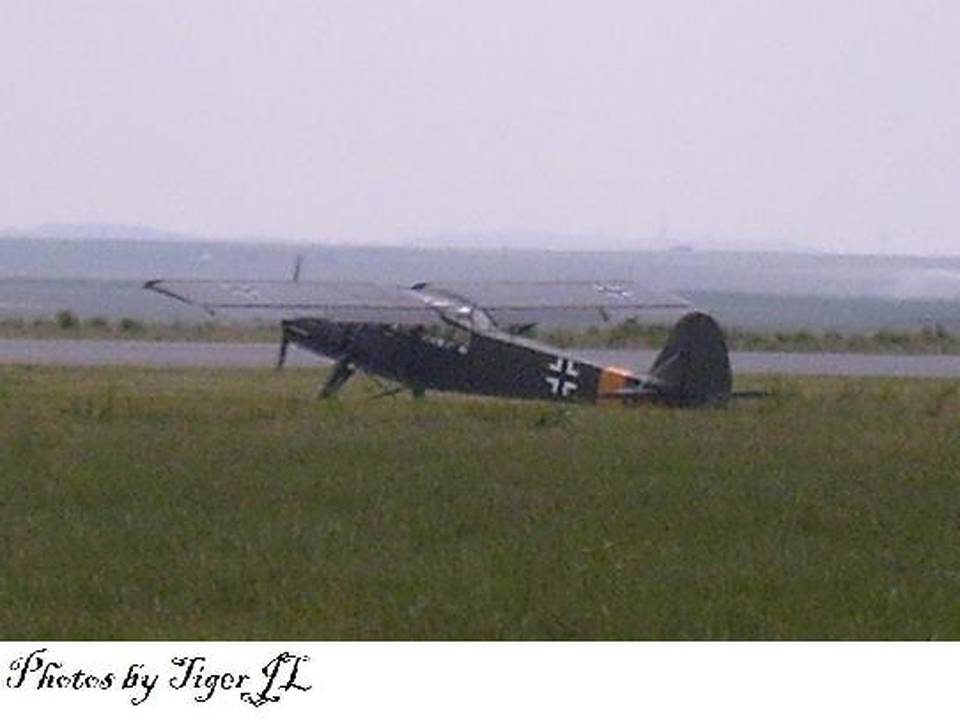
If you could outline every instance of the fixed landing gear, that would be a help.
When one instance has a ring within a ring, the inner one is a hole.
[[[337,362],[329,377],[318,393],[318,397],[323,399],[333,397],[353,375],[356,371],[356,367],[349,358],[343,358]]]
[[[375,377],[371,377],[377,384],[381,388],[379,392],[369,397],[369,399],[374,400],[390,397],[394,397],[408,389],[415,400],[422,400],[425,396],[425,389],[421,386],[412,386],[398,385],[390,386],[377,380]]]

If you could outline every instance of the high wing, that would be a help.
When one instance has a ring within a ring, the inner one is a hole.
[[[475,307],[481,309],[501,328],[531,325],[558,327],[590,326],[622,321],[642,313],[646,316],[666,315],[690,309],[690,303],[677,295],[651,291],[629,282],[555,282],[421,283],[408,288],[367,283],[263,281],[153,280],[144,285],[148,289],[200,307],[211,313],[223,312],[272,319],[314,316],[337,322],[370,323],[413,326],[436,324],[441,316],[451,319],[466,318]]]
[[[334,283],[266,281],[154,280],[145,284],[145,288],[202,308],[212,314],[240,315],[268,319],[288,319],[296,317],[317,317],[337,322],[347,322],[410,325],[429,325],[439,322],[436,311],[427,306],[417,293],[409,289],[365,283]]]
[[[691,310],[691,304],[685,299],[674,294],[649,290],[635,283],[619,282],[502,282],[423,284],[414,286],[425,293],[436,292],[458,297],[484,310],[497,326],[505,328],[527,325],[558,327],[595,326],[620,322],[643,314],[646,319],[675,316],[677,312]]]

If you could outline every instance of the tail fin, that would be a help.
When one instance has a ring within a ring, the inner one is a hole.
[[[654,387],[659,401],[669,405],[684,407],[695,407],[725,404],[731,395],[732,377],[727,347],[722,331],[712,317],[702,312],[692,312],[680,319],[671,332],[667,342],[650,369],[648,383]]]

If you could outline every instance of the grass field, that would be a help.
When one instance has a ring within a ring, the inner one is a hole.
[[[308,371],[81,369],[0,367],[0,564],[0,639],[555,639],[960,638],[960,385],[941,381],[777,380],[778,398],[717,411],[633,411],[431,396],[424,400],[364,400],[361,382],[341,400],[323,403],[311,399],[318,377]]]

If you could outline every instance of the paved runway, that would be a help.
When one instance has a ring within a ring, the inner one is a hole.
[[[175,366],[271,367],[276,360],[277,345],[261,343],[224,343],[0,339],[0,363],[12,364]],[[734,372],[752,374],[928,377],[960,378],[960,356],[929,355],[919,356],[895,355],[891,356],[823,353],[731,353]],[[656,351],[591,350],[570,351],[575,356],[601,363],[642,371],[650,366]],[[292,347],[288,356],[290,366],[313,366],[325,364],[324,359]]]

